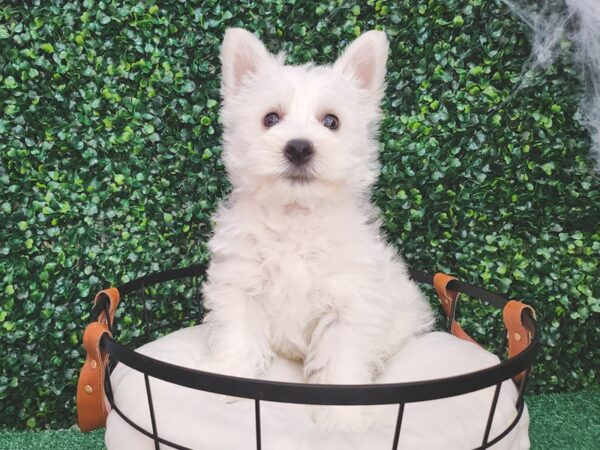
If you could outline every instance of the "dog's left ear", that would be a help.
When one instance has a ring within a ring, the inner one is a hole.
[[[333,68],[356,80],[363,89],[367,89],[371,93],[379,100],[383,92],[384,82],[386,70],[386,64],[389,46],[387,38],[384,32],[371,30],[365,33],[353,41],[334,64]]]

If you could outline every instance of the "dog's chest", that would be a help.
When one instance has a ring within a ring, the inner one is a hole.
[[[335,247],[339,247],[339,242],[335,237],[321,228],[295,217],[296,220],[280,221],[275,229],[266,227],[260,239],[256,242],[257,254],[261,265],[262,289],[262,299],[271,324],[272,343],[278,352],[297,359],[303,359],[307,344],[307,328],[323,310],[322,288],[334,263]]]
[[[276,309],[285,305],[290,306],[300,301],[306,304],[308,294],[319,287],[319,281],[325,275],[327,268],[327,262],[331,260],[331,240],[308,229],[292,224],[283,230],[267,233],[262,241],[257,240],[257,253],[261,266],[261,273],[264,278],[264,294],[271,305]]]

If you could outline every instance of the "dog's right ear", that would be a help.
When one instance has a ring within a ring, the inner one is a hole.
[[[275,59],[268,51],[261,41],[251,33],[241,28],[230,28],[226,30],[221,50],[222,76],[222,94],[225,99],[235,94],[246,79],[253,76],[266,65],[273,63]]]

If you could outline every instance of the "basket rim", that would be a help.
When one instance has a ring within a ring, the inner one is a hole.
[[[522,352],[497,364],[484,369],[455,376],[428,380],[395,383],[353,384],[338,385],[298,383],[244,378],[207,372],[173,364],[144,355],[119,343],[106,332],[100,340],[102,350],[108,353],[113,361],[119,362],[148,376],[193,389],[214,393],[255,400],[300,404],[331,405],[380,405],[428,401],[460,395],[500,384],[523,371],[529,371],[540,347],[540,335],[536,319],[525,311],[522,318],[532,333],[531,342]],[[183,268],[154,273],[129,282],[117,288],[122,296],[141,288],[167,281],[202,275],[205,268],[199,264]],[[449,288],[501,308],[507,303],[506,297],[458,280],[449,282]],[[418,271],[410,271],[410,277],[418,283],[433,285],[433,275]],[[93,310],[93,315],[98,314],[107,303],[99,302]]]

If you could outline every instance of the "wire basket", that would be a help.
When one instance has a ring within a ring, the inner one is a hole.
[[[508,345],[508,358],[503,360],[502,350],[499,355],[501,362],[495,366],[461,375],[425,381],[366,385],[331,385],[292,383],[242,378],[195,370],[161,361],[141,354],[118,342],[112,335],[115,312],[119,302],[125,295],[140,291],[146,329],[151,326],[146,304],[145,289],[150,286],[169,281],[191,278],[198,289],[205,267],[197,265],[144,276],[118,287],[104,290],[96,295],[92,312],[92,321],[84,332],[83,342],[87,355],[78,381],[77,398],[78,421],[82,432],[104,427],[108,413],[112,409],[131,427],[153,440],[157,450],[162,444],[184,450],[189,448],[163,438],[158,433],[149,377],[197,390],[254,400],[256,448],[261,450],[261,401],[316,405],[399,405],[394,433],[390,438],[391,449],[397,449],[402,426],[405,404],[446,398],[495,386],[493,398],[489,408],[486,426],[482,433],[482,444],[474,450],[489,448],[505,437],[518,423],[522,416],[525,405],[523,398],[532,364],[540,346],[540,338],[533,309],[525,304],[458,280],[443,273],[433,275],[417,271],[410,272],[411,278],[417,282],[434,286],[448,320],[447,331],[460,338],[474,341],[460,326],[456,320],[458,294],[462,293],[480,300],[502,310],[506,331],[503,335],[502,349]],[[117,362],[143,373],[152,429],[145,429],[126,416],[115,402],[110,377]],[[515,419],[492,440],[490,434],[502,383],[511,378],[518,391]],[[196,302],[201,309],[201,298],[197,289]]]

